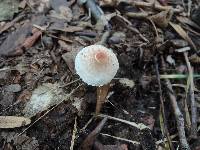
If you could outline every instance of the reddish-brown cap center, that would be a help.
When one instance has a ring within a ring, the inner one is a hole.
[[[108,58],[107,54],[103,52],[97,52],[95,55],[95,60],[100,63],[106,63],[106,62]]]

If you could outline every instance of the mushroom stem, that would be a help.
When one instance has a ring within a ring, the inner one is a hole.
[[[108,84],[98,87],[97,88],[97,95],[96,110],[96,114],[99,114],[101,110],[102,106],[106,100],[106,97],[108,93],[110,86],[110,84]]]

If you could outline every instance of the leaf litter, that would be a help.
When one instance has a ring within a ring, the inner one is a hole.
[[[199,120],[194,117],[194,105],[190,102],[195,96],[197,111],[199,112],[199,52],[199,7],[196,1],[170,1],[166,0],[150,1],[102,0],[98,1],[90,0],[81,1],[69,0],[24,0],[17,4],[16,11],[11,10],[8,19],[0,22],[0,104],[1,117],[7,118],[2,123],[3,128],[6,124],[12,128],[12,132],[2,128],[0,134],[0,149],[80,149],[80,145],[94,133],[94,138],[89,138],[89,144],[88,149],[117,149],[121,150],[144,149],[150,150],[158,148],[167,149],[176,149],[185,146],[189,149],[188,145],[193,149],[198,148],[199,142]],[[112,49],[119,59],[120,67],[115,80],[110,83],[109,92],[107,87],[101,90],[85,85],[81,86],[73,95],[67,94],[78,86],[82,81],[76,81],[77,76],[74,70],[74,60],[77,50],[96,43],[101,44]],[[99,124],[100,118],[94,115],[97,98],[102,103],[100,113],[106,114],[102,118],[108,117],[108,121],[103,126],[101,131],[96,132]],[[184,57],[181,53],[188,53],[189,61],[193,70],[193,77],[188,76],[186,64]],[[169,92],[166,86],[165,80],[170,80],[167,85],[171,82],[172,88]],[[158,67],[156,72],[161,72],[160,76],[155,76],[155,58]],[[176,113],[175,109],[180,110],[183,116],[175,117]],[[190,88],[191,84],[186,79],[194,80],[194,87]],[[22,125],[23,119],[28,121],[25,129]],[[173,122],[184,120],[185,126]],[[180,129],[185,132],[186,136],[179,133]],[[158,98],[163,99],[162,107]],[[167,110],[161,117],[162,109]],[[170,103],[169,98],[171,102],[177,102],[176,106]],[[192,123],[196,128],[191,129]],[[197,140],[192,135],[197,135]],[[24,142],[18,143],[17,139]],[[30,116],[33,123],[30,124]],[[165,70],[163,64],[167,65]],[[189,119],[194,121],[188,123]],[[175,97],[170,94],[174,93]]]

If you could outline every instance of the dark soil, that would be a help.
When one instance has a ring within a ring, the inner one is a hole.
[[[119,121],[108,119],[100,132],[96,133],[94,137],[90,139],[88,145],[84,145],[84,140],[88,138],[92,131],[96,131],[96,128],[103,118],[94,115],[96,104],[96,87],[89,86],[80,80],[62,88],[65,93],[70,93],[73,89],[77,89],[70,98],[55,107],[51,106],[47,109],[31,117],[31,124],[29,125],[16,128],[6,129],[0,125],[0,149],[5,150],[30,150],[35,149],[48,150],[52,149],[63,150],[68,150],[72,144],[72,137],[74,129],[77,130],[74,142],[74,150],[82,149],[81,148],[98,150],[119,149],[138,150],[171,149],[165,145],[167,142],[159,142],[167,137],[162,131],[162,119],[160,95],[158,81],[156,75],[156,65],[158,65],[160,74],[189,74],[183,52],[177,52],[176,49],[183,48],[189,46],[188,56],[195,75],[199,75],[200,70],[199,65],[200,58],[198,51],[200,48],[200,23],[196,20],[196,26],[178,21],[176,17],[185,16],[192,21],[192,18],[187,16],[187,8],[182,12],[173,14],[171,22],[178,24],[186,31],[196,47],[196,51],[189,41],[184,40],[169,24],[167,27],[160,27],[156,21],[154,26],[149,19],[142,17],[129,17],[125,13],[132,12],[138,13],[144,11],[155,15],[161,11],[153,8],[140,8],[132,6],[128,1],[117,4],[113,6],[100,6],[106,15],[119,11],[122,17],[116,16],[109,19],[109,28],[97,29],[96,21],[94,17],[88,19],[88,12],[86,7],[79,5],[73,0],[69,1],[61,0],[57,2],[52,0],[50,4],[52,8],[46,7],[39,13],[38,10],[42,2],[32,0],[33,3],[27,3],[25,8],[20,8],[20,12],[16,13],[13,18],[23,15],[23,17],[6,30],[0,33],[0,77],[0,110],[1,116],[24,116],[23,110],[30,99],[33,91],[39,86],[45,83],[58,83],[62,85],[72,82],[79,78],[74,69],[74,57],[77,51],[86,46],[94,44],[101,41],[103,34],[108,30],[110,34],[103,45],[113,50],[119,61],[120,67],[115,77],[110,84],[109,97],[102,107],[101,114],[110,116],[137,123],[142,123],[150,128],[140,129]],[[195,96],[197,111],[197,124],[198,130],[195,138],[191,137],[190,128],[186,122],[186,114],[184,104],[184,100],[186,99],[190,115],[192,118],[190,98],[186,98],[185,88],[187,85],[187,78],[177,78],[170,79],[176,98],[176,100],[185,120],[185,130],[187,140],[192,150],[198,150],[200,146],[200,133],[199,129],[200,125],[200,120],[199,115],[200,109],[199,78],[194,78]],[[172,136],[172,148],[177,149],[180,145],[176,119],[166,85],[165,80],[161,79],[162,100],[164,101],[165,119],[165,125],[167,126],[169,135]],[[60,5],[59,2],[63,2],[69,12],[67,14],[68,20],[61,18],[55,17],[50,13],[50,9],[56,11]],[[27,38],[34,36],[33,28],[33,24],[45,29],[44,30],[36,29],[41,33],[30,46],[22,45]],[[135,85],[130,87],[120,83],[120,78],[126,78],[133,81]],[[166,1],[168,6],[183,7],[182,1]],[[200,12],[192,10],[197,8],[199,1],[192,1],[191,14]],[[0,25],[0,29],[8,25],[12,20],[5,20]],[[80,101],[80,109],[77,109],[73,103]],[[103,135],[107,134],[117,137],[124,138],[121,140]],[[164,58],[166,69],[163,69],[162,57]],[[86,126],[87,122],[93,117],[92,121]],[[53,108],[48,114],[44,113]],[[138,144],[130,143],[135,140]],[[188,1],[184,1],[186,8]],[[77,126],[73,127],[77,120]],[[129,139],[129,143],[123,139]],[[75,88],[82,84],[78,89]],[[137,34],[134,29],[138,30]],[[191,58],[195,55],[195,59]]]

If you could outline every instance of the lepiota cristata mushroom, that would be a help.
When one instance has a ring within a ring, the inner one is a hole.
[[[116,56],[111,49],[109,49],[101,45],[91,45],[82,49],[77,55],[75,59],[75,68],[76,72],[80,77],[83,81],[89,85],[100,87],[96,90],[100,90],[100,92],[96,92],[101,94],[101,90],[105,85],[109,84],[116,74],[118,69],[119,69],[119,65],[118,60]],[[98,96],[97,94],[97,108],[98,106]],[[96,112],[100,111],[100,110],[96,108]],[[109,89],[107,88],[106,88],[107,90]]]

